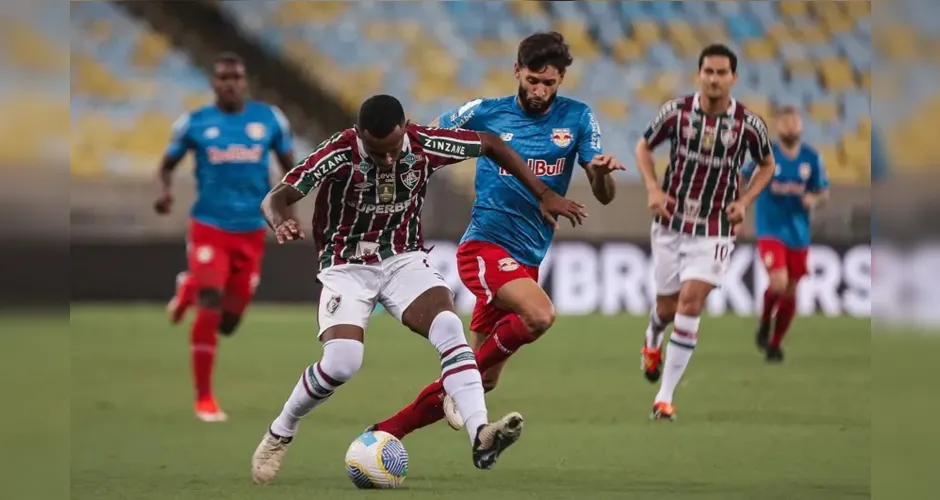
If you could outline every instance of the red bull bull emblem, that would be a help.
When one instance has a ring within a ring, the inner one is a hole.
[[[552,129],[551,138],[552,142],[557,146],[561,148],[565,148],[572,142],[573,138],[569,128],[560,128],[558,129]]]

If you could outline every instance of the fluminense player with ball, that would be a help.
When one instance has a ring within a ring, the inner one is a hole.
[[[523,346],[539,339],[554,323],[555,311],[550,298],[538,283],[539,266],[546,254],[556,227],[555,221],[546,222],[540,214],[538,201],[517,177],[512,176],[490,158],[479,158],[475,180],[476,196],[469,225],[458,247],[457,260],[461,280],[477,298],[470,324],[472,344],[486,391],[495,388],[506,360]],[[561,34],[551,32],[533,34],[520,42],[514,71],[519,84],[517,93],[505,97],[473,100],[454,110],[443,114],[436,123],[443,127],[459,127],[497,134],[526,160],[531,171],[554,190],[563,195],[567,192],[577,162],[584,170],[590,182],[594,196],[604,205],[614,198],[614,182],[610,172],[624,169],[615,159],[602,153],[600,128],[589,106],[576,100],[558,96],[557,92],[573,59]],[[463,426],[462,410],[447,395],[441,379],[426,386],[411,404],[372,428],[400,437],[445,418],[455,430]]]
[[[710,45],[701,52],[698,65],[699,93],[671,100],[664,104],[636,145],[636,161],[648,193],[648,205],[655,215],[651,230],[651,242],[656,303],[651,312],[642,353],[642,370],[650,382],[661,381],[660,389],[655,397],[651,418],[671,420],[676,416],[673,401],[674,392],[688,365],[698,340],[700,319],[708,294],[722,283],[734,244],[735,226],[743,221],[747,209],[773,177],[774,157],[764,120],[731,97],[731,89],[737,80],[737,56],[724,45]],[[652,151],[666,141],[671,143],[669,163],[662,181],[657,181]],[[740,170],[748,154],[758,167],[747,189],[739,193]],[[668,323],[674,324],[663,360],[662,341]]]
[[[363,360],[365,332],[376,303],[417,334],[428,339],[440,355],[442,385],[458,406],[471,441],[473,464],[480,469],[490,469],[501,453],[521,436],[522,416],[514,412],[494,422],[488,421],[481,376],[454,305],[453,294],[440,274],[428,264],[420,220],[430,176],[445,166],[485,155],[516,179],[537,203],[535,210],[548,221],[558,214],[577,222],[586,215],[582,206],[563,197],[537,177],[514,150],[493,133],[426,127],[407,122],[401,103],[390,95],[376,95],[363,102],[355,127],[334,134],[286,175],[261,203],[264,215],[280,243],[305,237],[298,222],[293,218],[289,207],[318,187],[312,231],[319,260],[318,280],[322,283],[318,320],[323,352],[320,360],[305,369],[277,418],[270,424],[252,458],[252,480],[261,485],[274,479],[303,418],[328,399],[360,369]]]
[[[799,282],[808,272],[807,260],[810,243],[810,216],[812,211],[828,199],[828,178],[821,156],[813,147],[801,141],[802,119],[794,107],[783,107],[777,113],[776,121],[779,140],[772,145],[776,164],[769,188],[761,192],[755,203],[755,226],[758,251],[769,277],[769,285],[764,294],[763,308],[756,337],[757,346],[764,351],[768,362],[779,362],[783,360],[782,342],[796,313],[796,293]],[[750,178],[755,168],[752,163],[742,171],[745,179]]]

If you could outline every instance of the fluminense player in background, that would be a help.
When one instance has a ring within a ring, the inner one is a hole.
[[[698,67],[700,92],[668,101],[660,110],[636,145],[636,161],[648,193],[648,205],[655,215],[651,231],[651,242],[656,298],[642,351],[642,369],[649,382],[662,381],[653,406],[651,418],[672,420],[675,416],[674,392],[688,365],[697,344],[700,320],[709,292],[722,283],[734,245],[735,225],[743,222],[746,210],[773,177],[774,157],[766,125],[762,119],[731,96],[731,89],[737,81],[737,55],[724,45],[710,45],[701,52]],[[652,150],[667,141],[671,143],[670,159],[662,183],[656,179]],[[745,192],[739,193],[740,170],[748,154],[759,167]],[[663,360],[661,345],[664,331],[669,323],[675,323]]]
[[[299,225],[291,216],[289,207],[318,187],[313,224],[319,270],[318,279],[323,285],[319,302],[318,326],[323,349],[321,360],[305,369],[277,418],[270,424],[252,459],[253,482],[264,485],[275,478],[301,420],[357,373],[363,361],[364,334],[376,303],[382,303],[388,312],[407,327],[430,342],[440,355],[442,385],[461,411],[472,445],[473,464],[480,469],[490,469],[503,451],[521,437],[522,416],[514,412],[493,423],[488,422],[481,376],[454,305],[453,295],[443,278],[428,262],[420,223],[430,175],[445,166],[485,155],[516,178],[537,202],[539,215],[554,222],[554,216],[562,215],[576,222],[585,215],[583,206],[562,197],[531,172],[520,157],[495,134],[458,129],[429,128],[407,122],[400,102],[392,96],[380,95],[367,99],[361,107],[356,126],[333,135],[284,177],[265,199],[262,208],[280,243],[304,237]]]
[[[461,280],[477,298],[470,325],[472,344],[487,392],[496,386],[505,361],[522,346],[536,340],[551,327],[556,316],[551,300],[538,284],[538,270],[551,242],[556,224],[546,222],[540,213],[538,201],[519,179],[512,176],[489,157],[477,160],[475,183],[476,196],[469,225],[458,248],[457,261]],[[515,73],[519,85],[517,93],[504,97],[473,100],[441,116],[434,124],[444,127],[459,127],[497,134],[525,159],[530,170],[561,196],[567,192],[576,164],[584,168],[596,198],[605,205],[614,198],[614,182],[610,172],[624,168],[611,157],[602,154],[600,129],[591,109],[584,103],[556,95],[573,60],[562,34],[552,32],[532,34],[519,44]],[[451,397],[445,397],[443,384],[439,379],[426,387],[413,402],[391,417],[373,427],[401,438],[415,430],[445,418],[455,430],[462,426],[463,419]]]
[[[810,213],[827,200],[829,183],[823,162],[818,152],[811,146],[801,141],[802,119],[795,107],[786,107],[779,110],[776,117],[778,140],[773,145],[773,153],[776,163],[773,177],[768,188],[757,197],[755,204],[755,233],[759,255],[769,275],[769,285],[764,294],[763,308],[756,337],[757,346],[765,352],[767,361],[778,362],[783,360],[781,343],[796,313],[796,291],[801,278],[807,274],[807,259],[810,243]],[[746,180],[752,175],[755,166],[752,162],[742,171]]]
[[[212,70],[212,86],[217,99],[215,103],[181,116],[174,124],[172,138],[159,169],[160,193],[154,208],[160,214],[169,213],[173,201],[171,183],[173,171],[188,151],[194,152],[197,195],[191,210],[191,221],[187,239],[188,272],[178,275],[176,293],[167,306],[171,321],[178,324],[189,307],[197,305],[196,318],[192,325],[190,343],[196,399],[195,410],[197,418],[206,422],[223,421],[228,419],[213,396],[212,375],[217,345],[217,331],[227,336],[234,332],[258,285],[265,240],[265,222],[260,210],[260,203],[270,188],[269,155],[273,150],[284,172],[293,168],[292,135],[287,119],[276,107],[247,99],[246,70],[241,58],[235,54],[223,53],[216,58]]]

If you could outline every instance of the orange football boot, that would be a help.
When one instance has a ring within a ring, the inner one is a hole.
[[[650,418],[656,420],[667,420],[671,421],[675,420],[675,407],[671,403],[661,402],[656,402],[653,407]]]
[[[641,349],[641,367],[647,380],[651,383],[655,383],[661,379],[663,358],[661,348],[652,348],[645,346]]]
[[[221,410],[221,409],[215,398],[207,398],[205,399],[197,400],[195,404],[195,412],[198,419],[205,422],[222,422],[228,419],[227,414]]]

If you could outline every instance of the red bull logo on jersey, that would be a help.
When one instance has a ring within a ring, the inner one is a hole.
[[[552,129],[551,140],[554,144],[560,148],[564,148],[568,146],[572,142],[573,138],[570,129],[566,128],[558,128],[556,129]]]
[[[802,196],[806,191],[806,186],[804,182],[780,181],[773,180],[770,185],[770,190],[773,194],[782,195],[789,195]]]
[[[565,158],[561,157],[554,164],[550,164],[543,160],[527,159],[527,167],[537,176],[557,176],[563,174],[565,169]],[[502,168],[500,168],[499,175],[512,175]]]
[[[210,164],[237,163],[260,163],[264,154],[264,149],[261,144],[256,144],[249,147],[239,144],[232,144],[224,149],[213,146],[208,147],[206,151]]]

